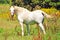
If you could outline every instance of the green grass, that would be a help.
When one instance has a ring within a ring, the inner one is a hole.
[[[35,37],[38,37],[38,29],[35,23],[34,25],[30,25],[30,35],[29,36],[27,35],[26,25],[24,24],[24,32],[25,32],[25,36],[22,37],[21,35],[21,28],[18,21],[17,20],[11,21],[11,20],[3,19],[3,18],[0,18],[0,40],[33,40],[34,39],[34,35]],[[48,33],[46,35],[43,35],[42,31],[40,30],[40,32],[43,40],[49,40],[50,39],[50,40],[60,40],[60,25],[58,25],[58,24],[60,24],[60,18],[59,19],[58,18],[56,22],[50,20],[50,21],[48,19],[45,19],[44,24],[47,22],[48,24],[46,28],[46,32]],[[57,23],[57,25],[54,24]],[[49,27],[49,29],[47,27]],[[3,23],[1,24],[1,23]],[[58,23],[57,22],[58,22]]]
[[[36,24],[33,24],[33,25],[29,25],[30,26],[30,35],[29,36],[27,35],[27,29],[26,29],[26,25],[24,24],[24,33],[26,34],[24,36],[21,36],[21,27],[18,21],[16,18],[14,18],[15,19],[14,21],[10,20],[9,13],[11,13],[9,12],[9,5],[7,4],[8,5],[4,4],[2,5],[2,4],[0,4],[0,40],[36,40],[37,39],[37,40],[41,40],[42,39],[42,40],[60,40],[60,17],[58,18],[57,17],[54,17],[54,19],[47,19],[46,17],[44,21],[44,25],[46,30],[46,35],[43,34],[43,32],[40,30],[40,35],[38,31],[38,27],[36,26]],[[51,10],[50,9],[47,9],[47,10],[45,9],[47,13],[52,13],[52,11],[51,11],[52,9]],[[56,10],[53,10],[53,13],[56,12]],[[47,11],[49,10],[50,12]],[[41,9],[44,10],[44,9]],[[4,8],[4,10],[3,9]],[[47,26],[46,25],[47,24]],[[39,36],[41,36],[39,37]],[[41,38],[39,39],[39,38]],[[7,14],[8,14],[8,15]],[[57,18],[57,19],[56,18]]]

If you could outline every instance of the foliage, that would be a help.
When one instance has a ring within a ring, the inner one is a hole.
[[[35,4],[39,3],[39,0],[33,0],[31,1]]]
[[[59,8],[60,10],[60,4],[59,0],[0,0],[0,3],[5,4],[18,5],[19,6],[26,7],[26,5],[30,5],[33,9],[36,5],[42,6],[40,7],[48,8],[52,7]]]
[[[48,4],[55,7],[57,4],[53,2],[54,3],[51,2]]]
[[[51,2],[51,0],[45,0],[45,2]]]
[[[60,2],[57,2],[57,5],[60,5]]]

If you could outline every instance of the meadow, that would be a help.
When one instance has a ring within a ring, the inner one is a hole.
[[[21,36],[21,28],[16,16],[15,14],[14,16],[14,20],[9,19],[11,18],[9,8],[10,7],[7,3],[7,5],[3,4],[4,5],[0,4],[0,40],[60,40],[60,10],[56,10],[56,9],[52,7],[53,8],[46,8],[48,9],[44,8],[40,9],[42,10],[49,14],[53,16],[53,17],[54,18],[50,19],[45,18],[44,20],[44,23],[43,23],[45,27],[46,31],[46,35],[45,36],[41,30],[39,30],[39,26],[38,28],[36,24],[30,25],[29,24],[30,28],[30,35],[28,37],[27,32],[26,25],[24,23],[24,31],[25,35],[23,36]]]

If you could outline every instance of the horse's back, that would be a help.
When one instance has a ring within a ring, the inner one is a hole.
[[[41,17],[44,15],[41,13],[44,13],[40,10],[37,10],[30,12],[34,15],[32,16]]]
[[[36,11],[32,11],[31,14],[33,18],[33,20],[37,21],[38,22],[42,22],[42,21],[44,17],[41,10],[34,10]]]

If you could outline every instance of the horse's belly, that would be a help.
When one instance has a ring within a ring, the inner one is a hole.
[[[37,22],[33,20],[29,21],[31,20],[24,20],[24,24],[28,23],[29,24],[33,24],[37,23]]]

